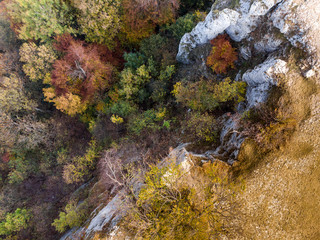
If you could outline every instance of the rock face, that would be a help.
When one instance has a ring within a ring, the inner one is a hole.
[[[207,51],[205,44],[218,35],[225,32],[235,41],[239,44],[239,55],[246,61],[250,62],[254,56],[263,52],[264,58],[250,68],[238,73],[236,80],[241,80],[247,82],[247,92],[245,105],[240,112],[250,109],[267,100],[269,91],[271,87],[279,84],[279,77],[290,74],[290,66],[286,53],[280,46],[293,46],[307,51],[304,68],[299,68],[298,73],[302,72],[305,78],[314,78],[318,76],[320,67],[319,57],[320,53],[320,0],[240,0],[237,6],[231,8],[233,0],[216,0],[211,10],[204,21],[199,23],[191,32],[184,35],[181,40],[177,60],[186,64],[190,63],[195,59],[201,60],[205,69],[205,55]],[[182,145],[174,149],[166,159],[174,159],[186,172],[192,167],[192,159],[196,158],[201,161],[208,161],[214,159],[219,159],[232,164],[237,157],[240,147],[244,140],[239,123],[240,114],[233,114],[228,113],[221,117],[222,130],[220,136],[221,145],[216,149],[207,152],[203,155],[195,155],[186,150],[186,145]],[[116,225],[122,214],[120,210],[121,196],[117,195],[99,211],[92,214],[92,218],[86,222],[86,227],[74,229],[65,235],[62,239],[89,239],[95,232],[104,231],[107,225],[112,227]],[[294,84],[297,79],[291,75],[286,83],[287,87]],[[320,109],[315,116],[319,117]],[[198,70],[203,74],[202,68]],[[293,102],[299,102],[298,98]],[[118,239],[114,235],[112,239]],[[298,91],[299,87],[292,92]]]
[[[267,60],[261,64],[257,66],[252,70],[248,70],[247,72],[243,74],[242,80],[247,83],[247,91],[246,95],[247,103],[247,107],[248,109],[258,105],[259,104],[265,102],[267,99],[269,90],[272,85],[278,85],[276,74],[286,74],[288,71],[287,64],[285,61],[278,59],[272,58]]]
[[[271,87],[279,85],[279,77],[284,76],[288,71],[287,57],[284,49],[288,49],[288,46],[293,46],[307,52],[303,63],[305,66],[301,70],[306,78],[313,78],[317,76],[320,68],[320,64],[316,56],[320,56],[320,41],[316,40],[320,38],[320,1],[316,0],[240,0],[238,5],[233,1],[221,1],[217,0],[213,5],[211,10],[205,20],[201,22],[189,33],[185,34],[181,40],[177,56],[177,60],[183,63],[188,64],[194,61],[193,52],[202,45],[207,43],[221,33],[227,33],[233,41],[237,42],[239,47],[239,56],[246,61],[251,61],[252,57],[261,54],[264,56],[253,68],[237,75],[236,81],[241,80],[247,82],[246,106],[241,111],[247,110],[260,104],[266,101]],[[238,131],[236,120],[237,115],[229,117],[224,116],[222,123],[223,126],[220,138],[221,145],[215,150],[208,153],[232,164],[232,159],[236,159],[239,149],[243,140],[243,136]],[[291,80],[284,84],[290,85]]]
[[[179,51],[176,59],[186,64],[190,63],[189,56],[190,51],[199,45],[206,43],[220,34],[226,31],[233,40],[238,42],[249,36],[248,35],[257,27],[261,17],[268,13],[268,11],[282,0],[255,0],[252,4],[250,0],[240,0],[239,6],[234,9],[226,8],[220,11],[216,9],[219,3],[214,4],[211,10],[204,21],[199,23],[191,32],[184,35],[181,40],[179,47]]]

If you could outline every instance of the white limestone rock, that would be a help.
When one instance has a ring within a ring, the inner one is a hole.
[[[282,2],[278,7],[272,14],[270,18],[274,26],[278,28],[294,46],[301,48],[305,50],[310,54],[314,54],[320,57],[320,43],[319,39],[320,35],[320,0],[288,0]]]
[[[183,36],[180,42],[179,49],[177,56],[177,60],[184,63],[189,63],[188,57],[190,52],[198,45],[206,43],[217,36],[221,33],[232,24],[235,24],[239,17],[239,13],[233,10],[225,9],[218,13],[213,13],[213,11],[210,11],[205,20],[205,21],[198,23],[196,27],[192,31],[191,33],[188,33]]]
[[[269,91],[272,85],[278,85],[276,74],[284,74],[288,72],[287,63],[283,60],[271,58],[267,60],[261,64],[257,66],[252,70],[248,70],[241,79],[247,83],[247,94],[246,92],[247,107],[248,109],[266,101],[268,96]]]
[[[259,18],[267,13],[275,5],[281,1],[279,0],[256,0],[252,2],[251,0],[240,0],[240,6],[234,10],[227,8],[219,11],[214,8],[211,10],[204,21],[197,24],[197,25],[190,33],[186,33],[181,39],[177,56],[177,60],[186,64],[190,63],[189,54],[196,46],[206,43],[220,34],[226,31],[234,41],[241,41],[251,32],[255,29],[259,22]]]
[[[254,47],[256,52],[261,53],[270,53],[275,51],[279,49],[280,46],[283,42],[283,40],[278,38],[272,33],[268,33],[259,41],[254,43]]]

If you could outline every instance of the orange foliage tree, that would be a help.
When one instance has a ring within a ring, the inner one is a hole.
[[[63,35],[56,38],[55,48],[64,54],[62,58],[54,62],[51,76],[45,81],[52,86],[43,90],[46,98],[46,101],[53,102],[58,109],[70,115],[73,115],[84,112],[89,105],[96,103],[103,97],[106,89],[112,85],[112,75],[113,67],[109,62],[105,62],[101,59],[108,57],[111,62],[112,60],[109,55],[104,52],[102,48],[95,45],[89,45],[84,43],[83,41],[75,40],[69,35]]]
[[[237,59],[237,53],[235,48],[233,48],[228,38],[228,34],[223,34],[210,41],[213,46],[211,51],[207,59],[207,64],[212,70],[218,74],[224,74],[228,71],[227,70],[229,67],[234,68],[234,63]]]
[[[179,7],[179,0],[124,0],[123,3],[124,14],[123,17],[123,28],[122,30],[124,33],[127,41],[134,43],[138,43],[142,39],[151,35],[154,31],[156,26],[159,25],[174,21],[177,11]]]

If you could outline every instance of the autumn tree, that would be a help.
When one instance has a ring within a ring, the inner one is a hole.
[[[181,103],[185,106],[190,108],[194,110],[203,111],[213,111],[222,104],[225,103],[237,104],[238,103],[245,100],[246,86],[246,82],[240,82],[234,81],[233,83],[229,77],[218,83],[211,80],[209,81],[201,80],[197,82],[193,83],[184,84],[181,82],[177,82],[174,86],[174,90],[171,92],[175,95],[177,102]]]
[[[70,115],[73,115],[84,112],[89,105],[96,103],[102,98],[106,90],[111,84],[113,67],[110,63],[106,63],[101,60],[101,57],[103,53],[98,51],[96,46],[92,45],[88,45],[81,41],[75,40],[69,35],[64,35],[57,38],[56,49],[64,53],[64,56],[53,64],[53,70],[50,78],[45,81],[52,86],[44,89],[44,94],[47,102],[53,102],[58,109]]]
[[[17,208],[15,211],[16,212],[6,214],[5,220],[0,223],[0,235],[10,235],[13,233],[15,233],[23,229],[27,228],[29,222],[32,216],[31,217],[30,210]]]
[[[26,63],[22,66],[25,73],[32,81],[43,80],[48,72],[51,70],[51,66],[57,58],[56,54],[52,47],[48,44],[38,46],[32,42],[30,43],[23,43],[20,49],[20,57],[21,55],[20,61]]]
[[[78,20],[82,34],[85,34],[87,41],[103,44],[110,46],[114,45],[113,41],[118,32],[120,28],[120,8],[121,0],[75,0],[73,2],[74,5],[80,12]]]
[[[7,6],[10,18],[12,20],[12,24],[17,32],[19,38],[25,40],[32,39],[46,41],[55,36],[61,34],[66,33],[74,33],[75,31],[73,28],[74,22],[70,7],[69,7],[65,1],[59,0],[43,0],[39,1],[29,0],[12,0]]]
[[[211,43],[213,46],[211,52],[207,59],[207,64],[215,73],[220,74],[224,74],[226,73],[228,68],[234,68],[234,63],[237,59],[237,54],[236,50],[232,46],[226,34],[223,34],[212,40],[211,39]]]
[[[35,107],[35,103],[29,98],[24,88],[24,86],[23,82],[20,77],[15,74],[12,74],[8,77],[3,77],[0,81],[0,110],[4,112],[9,114],[10,113],[17,112],[23,110],[31,110]]]
[[[124,14],[123,17],[123,31],[125,35],[127,40],[133,43],[139,42],[140,40],[149,36],[154,32],[156,26],[175,21],[176,12],[179,7],[179,1],[175,0],[124,0],[123,3]]]

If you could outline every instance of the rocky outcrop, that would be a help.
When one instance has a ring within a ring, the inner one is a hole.
[[[184,35],[181,40],[179,47],[179,51],[177,55],[177,60],[187,64],[190,63],[189,55],[192,49],[193,49],[199,45],[206,43],[225,31],[235,41],[240,41],[244,39],[257,27],[262,16],[268,13],[269,10],[281,1],[279,0],[257,0],[253,1],[245,0],[240,0],[239,6],[233,9],[226,8],[221,11],[217,10],[219,3],[214,4],[211,10],[204,21],[197,24],[197,25],[191,32]]]
[[[257,66],[252,70],[248,70],[247,72],[243,74],[242,80],[247,83],[247,91],[246,95],[247,105],[247,109],[251,108],[257,105],[266,101],[267,99],[270,87],[278,84],[277,79],[277,75],[281,74],[285,74],[288,72],[287,63],[280,59],[270,58],[261,64]]]

